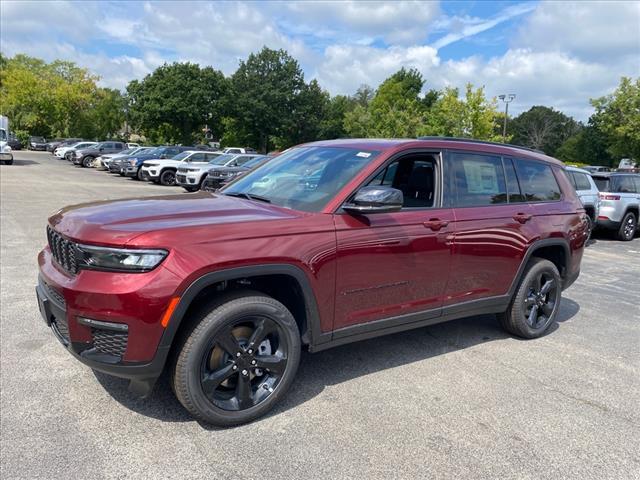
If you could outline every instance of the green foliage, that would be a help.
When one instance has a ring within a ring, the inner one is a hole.
[[[250,54],[246,61],[241,61],[238,70],[231,76],[231,101],[232,111],[240,132],[244,132],[245,144],[257,146],[262,152],[268,152],[273,138],[277,138],[280,145],[284,146],[294,134],[296,128],[294,124],[299,117],[291,114],[301,107],[299,97],[305,89],[303,73],[297,61],[284,50],[274,50],[264,47],[258,54]],[[305,93],[311,97],[316,96],[312,101],[317,101],[318,91]]]
[[[608,151],[616,160],[627,157],[640,160],[640,78],[633,80],[627,77],[622,77],[619,86],[612,94],[596,99],[592,99],[591,103],[596,111],[589,121],[607,137]]]
[[[462,137],[493,141],[502,141],[502,136],[497,133],[499,129],[498,124],[500,117],[497,111],[497,103],[495,99],[488,100],[485,96],[483,86],[475,90],[470,82],[466,87],[465,100],[461,99],[457,88],[446,88],[434,103],[426,117],[426,122],[419,130],[419,135],[428,135]]]
[[[156,143],[179,143],[187,145],[191,144],[202,136],[201,129],[208,124],[215,138],[220,138],[222,131],[223,104],[229,88],[228,82],[222,73],[210,67],[203,68],[191,63],[174,63],[163,65],[140,81],[131,81],[127,88],[129,121],[134,127],[144,133],[147,138]]]
[[[616,166],[613,158],[608,151],[607,137],[590,122],[587,126],[583,128],[576,134],[568,138],[556,151],[555,156],[559,159],[567,163],[612,166]]]
[[[509,124],[509,129],[513,134],[513,143],[540,150],[548,155],[556,156],[557,151],[564,142],[572,136],[578,133],[580,129],[580,125],[572,118],[552,108],[541,106],[534,106],[529,110],[521,114],[512,120]]]

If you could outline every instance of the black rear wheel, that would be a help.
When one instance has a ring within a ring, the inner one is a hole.
[[[555,320],[560,306],[562,285],[562,280],[556,266],[548,260],[534,257],[530,262],[508,310],[497,316],[502,325],[509,333],[528,339],[541,337]]]
[[[637,228],[637,221],[636,217],[633,212],[627,212],[624,217],[618,232],[618,238],[623,241],[629,241],[633,239]]]
[[[272,298],[258,294],[246,293],[238,298],[232,298],[213,308],[197,325],[186,339],[176,361],[173,380],[174,390],[178,399],[192,415],[206,422],[220,426],[231,426],[251,421],[267,413],[285,393],[293,380],[300,359],[300,341],[299,332],[294,318],[284,305]]]

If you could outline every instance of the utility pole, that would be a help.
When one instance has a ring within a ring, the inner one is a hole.
[[[508,109],[509,103],[515,99],[516,95],[514,94],[503,94],[498,96],[498,98],[504,102],[505,102],[505,113],[503,131],[503,143],[506,143],[507,121],[508,117]]]

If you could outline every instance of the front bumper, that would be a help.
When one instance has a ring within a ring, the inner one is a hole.
[[[13,154],[10,152],[4,152],[0,153],[0,161],[13,161]]]
[[[136,177],[138,173],[138,167],[136,166],[126,166],[124,170],[124,175],[128,177]]]
[[[187,173],[181,172],[176,173],[176,183],[181,186],[186,187],[197,187],[200,182],[200,174]]]

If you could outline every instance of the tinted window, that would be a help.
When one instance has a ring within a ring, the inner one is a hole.
[[[610,182],[608,177],[593,177],[595,183],[599,191],[604,192],[610,192],[609,188]]]
[[[115,148],[113,146],[114,144],[112,143],[106,142],[102,144],[99,146],[105,149],[111,149]]]
[[[402,158],[390,164],[370,181],[368,185],[384,185],[393,187],[403,192],[403,206],[410,208],[428,208],[433,206],[435,195],[435,159],[430,155],[412,155]]]
[[[189,159],[190,162],[204,162],[205,160],[205,154],[203,153],[194,153]]]
[[[636,192],[640,193],[640,176],[634,176],[633,178],[636,188]]]
[[[236,163],[238,166],[243,165],[254,157],[252,156],[245,156],[237,158]]]
[[[577,190],[589,190],[591,189],[591,185],[588,178],[586,174],[581,173],[577,172],[572,172],[574,178],[576,189]]]
[[[505,158],[503,161],[505,172],[507,187],[508,196],[508,200],[510,203],[519,202],[524,202],[525,200],[524,196],[521,191],[520,187],[515,171],[512,160]]]
[[[616,176],[613,184],[613,192],[618,193],[636,193],[635,183],[632,176]]]
[[[478,206],[505,203],[507,202],[507,191],[502,161],[500,157],[486,155],[462,153],[451,153],[455,183],[455,206]]]
[[[221,155],[219,154],[205,154],[205,160],[208,162],[215,159]]]
[[[519,159],[515,162],[519,183],[527,201],[546,201],[557,200],[561,198],[560,189],[554,176],[551,167],[543,163]]]
[[[115,148],[121,150],[125,147],[124,146],[122,143],[115,143]]]

